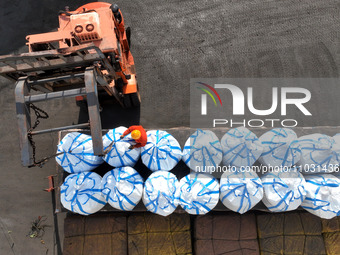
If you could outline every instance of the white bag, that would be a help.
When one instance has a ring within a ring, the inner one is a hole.
[[[88,135],[82,134],[78,132],[71,132],[66,135],[60,142],[57,147],[57,153],[63,153],[60,155],[56,156],[56,162],[67,172],[71,173],[75,173],[89,171],[93,170],[104,162],[102,158],[94,155],[93,150],[92,138]]]
[[[295,164],[300,160],[301,154],[300,150],[297,147],[297,136],[295,132],[291,129],[285,128],[275,128],[262,135],[259,139],[263,147],[263,151],[259,160],[263,165],[276,167],[285,166],[289,167]]]
[[[326,135],[317,133],[300,137],[297,142],[300,150],[301,150],[301,159],[299,163],[301,166],[302,170],[305,174],[322,173],[322,172],[326,173],[333,172],[336,167],[333,167],[339,164],[338,159],[340,155],[338,150],[333,150],[333,146],[335,142],[333,138]]]
[[[340,133],[338,133],[332,137],[334,141],[334,143],[332,147],[333,161],[334,164],[335,162],[335,165],[329,165],[328,168],[330,172],[332,172],[338,168],[340,163]]]
[[[198,129],[188,138],[185,144],[183,151],[183,160],[187,165],[188,167],[197,172],[206,172],[211,173],[221,163],[222,159],[222,148],[218,138],[212,131]]]
[[[266,174],[261,178],[264,191],[264,196],[262,201],[269,210],[273,212],[281,212],[295,210],[300,206],[306,195],[305,187],[306,183],[304,178],[300,172],[295,168],[288,170],[274,171]]]
[[[163,216],[167,216],[171,214],[177,207],[179,202],[178,198],[179,194],[179,183],[177,177],[173,174],[169,172],[165,171],[157,171],[152,173],[149,177],[145,182],[142,199],[145,206],[146,206],[147,210],[153,213],[158,214]]]
[[[93,172],[83,172],[67,176],[60,188],[61,200],[62,205],[67,209],[75,213],[86,215],[92,214],[100,210],[105,206],[106,202],[104,195],[102,192],[102,178],[97,174]]]
[[[242,214],[252,209],[255,205],[259,203],[263,197],[263,188],[261,180],[255,172],[251,171],[239,171],[241,170],[233,171],[230,170],[223,173],[220,180],[220,199],[225,206],[229,209],[235,212]]]
[[[196,173],[191,173],[181,179],[179,184],[180,194],[180,204],[183,209],[190,214],[199,215],[205,214],[212,210],[217,204],[219,199],[219,184],[217,179],[208,174]]]
[[[150,170],[155,171],[161,170],[168,171],[172,170],[181,159],[182,155],[181,148],[177,140],[170,134],[165,131],[159,130],[152,130],[147,132],[147,142],[146,146],[142,147],[141,155],[142,161]]]
[[[135,148],[131,150],[128,148],[132,145],[136,144],[135,140],[131,138],[131,134],[127,135],[122,139],[119,137],[128,129],[122,126],[117,128],[109,130],[103,137],[104,152],[111,144],[111,148],[107,154],[103,158],[107,163],[114,167],[118,167],[129,166],[133,167],[139,159],[141,150],[140,148]]]
[[[320,217],[320,218],[329,219],[339,215],[340,207],[340,180],[332,174],[321,174],[319,175],[311,175],[305,176],[306,182],[305,186],[306,192],[306,197],[302,203],[302,207],[309,212]]]
[[[229,130],[222,138],[221,143],[223,151],[223,164],[226,166],[233,165],[231,166],[241,167],[252,166],[255,162],[260,156],[263,150],[261,143],[255,134],[246,128],[242,127]]]
[[[137,171],[130,167],[119,167],[121,168],[116,168],[106,173],[103,178],[103,192],[106,198],[106,201],[114,208],[125,211],[131,211],[139,202],[141,200],[143,188],[143,180]]]

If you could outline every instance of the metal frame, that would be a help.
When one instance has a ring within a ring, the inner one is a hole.
[[[17,118],[19,130],[19,134],[21,153],[21,161],[23,166],[31,166],[33,163],[33,152],[31,144],[28,138],[28,133],[32,126],[29,105],[30,103],[61,98],[74,97],[82,95],[86,95],[87,100],[90,123],[81,124],[36,131],[32,131],[31,134],[34,135],[78,128],[90,127],[93,141],[93,149],[95,155],[103,155],[102,131],[99,107],[98,93],[96,76],[100,76],[95,67],[88,67],[83,75],[78,74],[78,77],[84,77],[85,84],[85,88],[74,89],[56,92],[45,93],[36,95],[30,95],[31,87],[33,83],[30,83],[27,76],[20,78],[16,83],[15,94]],[[72,75],[68,76],[55,77],[52,79],[66,80],[73,77]],[[36,84],[48,81],[51,79],[45,79],[45,81],[35,81]]]
[[[33,164],[32,153],[33,151],[27,135],[28,130],[31,128],[31,124],[30,109],[25,101],[25,96],[29,95],[29,88],[27,85],[27,76],[19,79],[16,83],[15,92],[16,108],[18,125],[19,129],[19,137],[21,153],[21,162],[23,166],[29,166]]]
[[[4,56],[0,56],[0,75],[15,80],[16,82],[15,94],[21,153],[22,166],[30,166],[34,163],[32,145],[27,134],[35,135],[69,129],[82,128],[90,126],[93,143],[94,155],[103,155],[103,150],[100,114],[98,96],[98,85],[110,95],[115,97],[120,104],[123,105],[123,101],[116,88],[114,82],[117,78],[116,72],[103,52],[92,43],[72,47],[36,52],[24,53],[16,56],[10,55]],[[38,102],[61,98],[72,97],[82,96],[87,99],[90,123],[42,130],[30,130],[32,126],[30,114],[30,103]],[[31,94],[30,90],[40,91],[42,94]]]
[[[103,155],[102,129],[101,124],[99,105],[98,97],[97,82],[95,78],[95,71],[94,67],[87,67],[85,73],[85,82],[86,92],[87,96],[88,110],[90,120],[91,136],[92,136],[94,155]]]
[[[30,72],[43,71],[55,69],[62,69],[66,67],[71,67],[88,66],[99,60],[110,76],[116,77],[116,72],[102,51],[92,43],[77,46],[52,50],[41,51],[19,54],[21,55],[10,55],[0,56],[0,75],[12,79],[17,80],[17,73],[29,75]]]

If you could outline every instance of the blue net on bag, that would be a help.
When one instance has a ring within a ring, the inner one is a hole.
[[[330,219],[336,216],[339,216],[340,207],[340,203],[339,199],[340,195],[340,180],[336,177],[331,174],[321,174],[319,175],[311,175],[305,176],[306,182],[305,188],[306,190],[306,197],[301,206],[306,210],[311,213],[325,219]]]
[[[170,134],[165,131],[159,130],[152,130],[147,132],[147,142],[146,146],[142,147],[141,155],[142,161],[150,170],[155,171],[162,170],[169,171],[175,167],[182,157],[182,153],[181,148],[177,140]]]
[[[180,200],[180,204],[183,209],[190,214],[199,215],[205,214],[212,210],[217,204],[219,200],[219,184],[217,179],[212,176],[208,174],[196,173],[191,173],[181,179],[179,184],[180,188],[180,194],[179,196]]]
[[[97,174],[93,172],[83,172],[67,176],[60,188],[61,202],[64,207],[72,212],[84,215],[88,215],[97,212],[105,206],[106,202],[105,198],[102,192],[102,178]]]
[[[222,148],[218,138],[212,131],[198,129],[188,138],[185,144],[183,151],[183,156],[182,160],[186,163],[188,167],[197,172],[211,172],[210,169],[217,167],[221,163],[222,159]]]
[[[297,146],[297,137],[296,133],[292,130],[287,128],[275,128],[258,137],[263,147],[263,151],[259,160],[263,164],[269,166],[285,166],[289,167],[295,164],[299,161],[301,156],[301,152]]]
[[[295,168],[291,168],[293,169],[281,171],[283,170],[268,173],[261,177],[262,182],[264,190],[264,196],[262,201],[270,211],[275,212],[279,212],[295,210],[300,206],[306,195],[305,187],[306,183],[304,178],[300,172]]]
[[[179,202],[178,200],[179,184],[177,177],[173,174],[169,172],[165,171],[158,171],[151,174],[145,182],[142,199],[144,204],[148,211],[164,216],[170,215],[177,207]]]
[[[100,156],[95,156],[93,152],[93,147],[92,140],[91,136],[83,134],[76,132],[71,132],[66,135],[60,142],[57,147],[57,154],[62,153],[61,155],[56,156],[56,161],[66,172],[73,173],[88,171],[93,170],[104,162]]]
[[[136,170],[130,167],[120,167],[112,170],[105,174],[103,178],[103,192],[106,197],[106,201],[113,207],[117,209],[125,211],[129,211],[133,209],[137,205],[141,199],[143,190],[143,179]]]
[[[260,202],[263,197],[263,190],[262,181],[255,172],[249,171],[238,171],[227,171],[222,174],[220,181],[220,198],[222,202],[225,206],[231,210],[242,214],[248,211],[253,208],[256,204]]]
[[[260,156],[263,150],[261,143],[255,134],[246,128],[242,127],[229,130],[222,138],[221,143],[223,151],[223,164],[227,166],[230,165],[238,167],[245,166],[252,166],[255,162]]]
[[[140,148],[135,148],[131,150],[129,148],[130,146],[135,144],[135,140],[131,138],[131,134],[127,135],[122,139],[119,137],[128,129],[125,127],[119,127],[114,129],[109,130],[103,137],[103,141],[104,151],[110,149],[106,155],[103,158],[107,163],[114,167],[118,167],[129,166],[134,167],[140,156]],[[111,145],[111,149],[107,148]]]

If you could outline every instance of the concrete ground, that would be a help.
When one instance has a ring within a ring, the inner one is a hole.
[[[139,117],[142,124],[149,128],[164,128],[189,125],[189,79],[196,77],[338,77],[340,64],[339,4],[336,0],[314,1],[259,1],[226,1],[220,0],[208,1],[202,0],[166,1],[146,0],[144,1],[117,1],[123,12],[126,24],[132,28],[132,52],[135,58],[143,103],[139,112],[128,113],[134,118]],[[54,254],[54,239],[52,227],[46,227],[43,242],[38,238],[27,238],[32,222],[39,216],[47,215],[46,225],[53,225],[51,194],[41,191],[49,185],[45,177],[55,172],[55,162],[51,161],[42,168],[23,168],[20,164],[14,97],[14,84],[4,79],[0,79],[0,104],[1,110],[0,135],[0,248],[1,254]],[[57,12],[68,4],[72,9],[90,1],[72,0],[51,0],[37,1],[1,0],[0,5],[0,54],[25,51],[25,35],[55,30],[57,26]],[[73,100],[58,100],[39,105],[50,114],[50,120],[43,121],[41,128],[73,124],[78,121],[78,109]],[[57,136],[52,134],[38,138],[39,157],[55,153]],[[326,121],[331,125],[336,124],[328,116],[323,114],[322,105],[314,105],[312,110],[317,113],[315,117],[315,125],[319,125]],[[114,125],[129,123],[124,112],[113,113]],[[63,215],[59,219],[62,225]]]

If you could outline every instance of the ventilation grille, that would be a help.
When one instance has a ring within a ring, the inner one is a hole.
[[[90,41],[99,40],[100,38],[98,34],[99,33],[94,32],[92,33],[82,33],[77,35],[78,38],[83,42]]]

